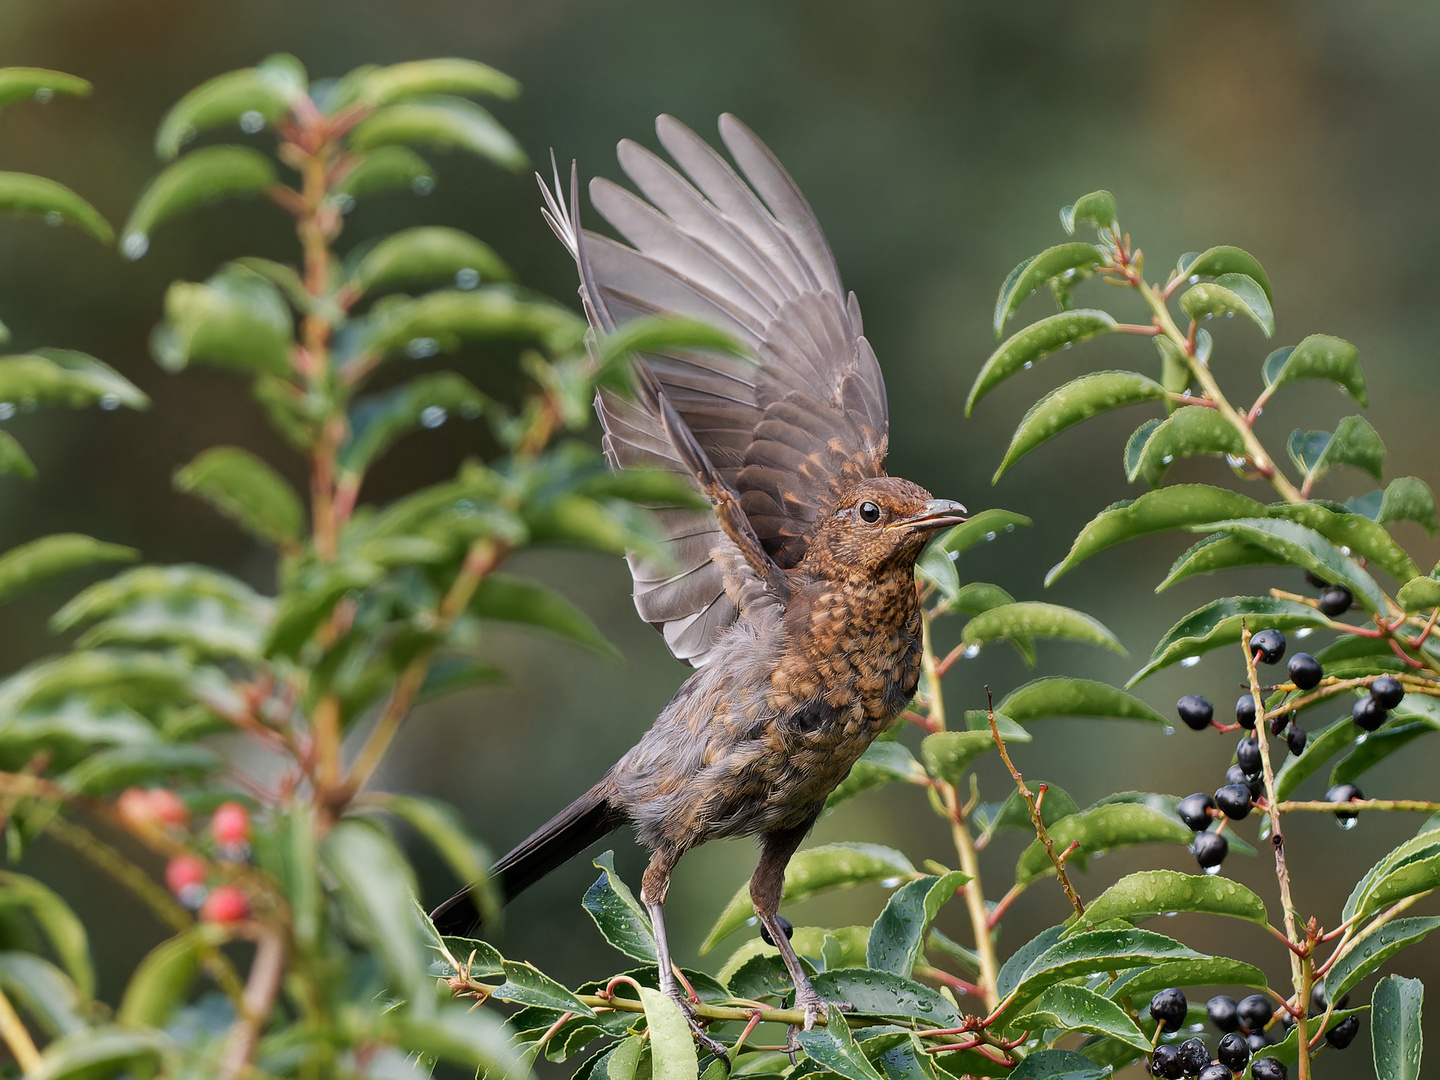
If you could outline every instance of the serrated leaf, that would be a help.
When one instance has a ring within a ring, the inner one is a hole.
[[[869,933],[866,951],[866,966],[909,978],[914,964],[921,954],[926,932],[942,905],[954,895],[956,890],[970,880],[968,875],[958,871],[953,871],[942,876],[928,876],[906,883],[893,893]]]
[[[818,993],[828,1001],[843,1001],[853,1005],[855,1014],[863,1016],[914,1018],[929,1023],[945,1026],[960,1022],[959,1010],[934,990],[891,973],[865,968],[843,968],[820,973],[811,980]]]
[[[1165,399],[1165,388],[1142,374],[1125,371],[1103,371],[1080,377],[1057,388],[1031,407],[1014,433],[1004,458],[992,479],[993,484],[1024,455],[1070,427],[1105,411],[1147,401]]]
[[[1374,898],[1380,884],[1399,871],[1403,876],[1402,884],[1409,885],[1414,875],[1408,872],[1440,855],[1440,830],[1433,822],[1428,822],[1415,837],[1401,843],[1379,859],[1355,885],[1343,909],[1345,921],[1381,909],[1387,901],[1376,901]]]
[[[1246,251],[1235,246],[1224,245],[1211,248],[1197,255],[1188,255],[1181,258],[1177,265],[1177,277],[1217,277],[1229,274],[1246,275],[1255,281],[1261,288],[1267,299],[1273,300],[1270,282],[1260,263]]]
[[[1255,516],[1266,512],[1262,505],[1240,494],[1213,486],[1196,484],[1173,486],[1144,494],[1135,500],[1107,508],[1088,523],[1077,536],[1065,558],[1046,575],[1047,586],[1082,561],[1111,546],[1142,535],[1231,518]]]
[[[1230,597],[1216,600],[1191,613],[1170,629],[1157,645],[1148,662],[1126,684],[1127,689],[1157,671],[1181,660],[1227,646],[1239,646],[1241,621],[1245,621],[1252,633],[1261,629],[1291,630],[1309,626],[1323,626],[1328,620],[1314,608],[1297,602],[1260,597]]]
[[[1424,985],[1420,980],[1391,975],[1377,983],[1372,998],[1371,1012],[1373,1053],[1376,1075],[1387,1080],[1417,1080],[1421,1074],[1421,1061],[1423,1045],[1422,1012]]]
[[[462,341],[500,339],[537,339],[553,352],[564,352],[578,344],[583,336],[585,323],[571,312],[549,301],[527,298],[511,290],[494,286],[468,290],[436,291],[415,299],[396,297],[376,305],[364,344],[367,349],[386,354],[403,351],[420,354],[457,348]]]
[[[165,221],[196,208],[228,197],[252,197],[267,193],[277,179],[273,162],[258,151],[244,146],[213,146],[195,150],[170,164],[148,184],[137,201],[123,230],[121,250],[126,257],[135,261],[148,252],[150,237],[156,227]]]
[[[179,490],[198,495],[253,534],[278,544],[298,541],[303,525],[304,512],[298,498],[287,482],[268,465],[250,452],[237,447],[217,447],[206,451],[175,475],[175,484]]]
[[[656,944],[647,914],[615,870],[613,864],[613,852],[608,851],[593,859],[593,865],[603,873],[584,895],[582,905],[591,916],[604,937],[613,947],[632,958],[653,963],[657,956]]]
[[[1428,484],[1416,477],[1399,477],[1393,481],[1385,488],[1376,522],[1382,526],[1397,521],[1412,521],[1422,526],[1428,535],[1433,537],[1440,533],[1440,524],[1437,520],[1435,497]]]
[[[1177,558],[1166,577],[1154,590],[1158,593],[1187,578],[1233,568],[1263,565],[1286,565],[1286,560],[1276,554],[1232,536],[1223,534],[1205,537]]]
[[[1180,296],[1180,307],[1191,319],[1198,321],[1210,316],[1232,313],[1241,313],[1252,319],[1268,338],[1274,332],[1274,316],[1267,290],[1249,274],[1229,272],[1217,275],[1213,282],[1202,282],[1193,286]]]
[[[1058,1049],[1042,1049],[1032,1053],[1015,1069],[1004,1074],[1012,1080],[1107,1080],[1112,1070],[1108,1067],[1098,1065],[1077,1051]]]
[[[905,879],[913,877],[916,872],[909,860],[896,849],[874,844],[836,843],[803,850],[793,856],[786,869],[782,905],[792,904],[821,892],[894,878]],[[747,885],[737,892],[720,916],[699,949],[702,955],[709,952],[719,941],[745,923],[754,913]]]
[[[1358,350],[1351,343],[1327,335],[1317,334],[1304,338],[1299,345],[1275,351],[1266,360],[1263,367],[1264,382],[1273,391],[1297,379],[1314,378],[1327,379],[1341,385],[1361,406],[1369,406],[1365,379],[1358,362]]]
[[[944,533],[931,545],[958,555],[979,543],[992,541],[1003,533],[1010,532],[1017,526],[1030,527],[1033,521],[1024,515],[1001,509],[990,509],[970,516],[966,522],[956,526]]]
[[[428,194],[434,187],[434,171],[430,164],[413,151],[404,146],[382,146],[364,154],[356,154],[351,168],[336,179],[332,190],[339,196],[356,199],[397,190],[407,190],[419,195]]]
[[[1150,1042],[1128,1014],[1117,1004],[1082,986],[1062,984],[1050,987],[1025,1009],[1024,1014],[1010,1021],[1008,1026],[1015,1030],[1036,1030],[1046,1028],[1061,1028],[1069,1032],[1079,1032],[1116,1038],[1143,1051],[1149,1050]]]
[[[1091,616],[1067,607],[1037,602],[1019,602],[991,609],[972,619],[963,630],[962,639],[965,643],[978,645],[1000,638],[1027,640],[1035,638],[1059,638],[1079,641],[1103,647],[1124,655],[1126,651],[1110,631]]]
[[[1383,442],[1370,424],[1362,416],[1351,416],[1341,420],[1334,433],[1295,430],[1287,443],[1287,450],[1292,460],[1313,481],[1322,477],[1338,464],[1347,464],[1363,469],[1381,480],[1385,450]]]
[[[985,834],[992,834],[1003,829],[1017,829],[1033,833],[1034,828],[1028,806],[1018,790],[1012,790],[1000,805],[983,803],[976,809],[977,821]],[[1068,793],[1054,785],[1042,785],[1047,789],[1040,806],[1042,822],[1048,827],[1056,821],[1079,812],[1079,807]],[[1041,785],[1031,781],[1037,791]]]
[[[259,620],[267,617],[273,608],[271,602],[237,579],[208,567],[191,564],[177,564],[166,566],[144,566],[123,572],[89,587],[66,604],[51,619],[51,628],[57,632],[65,632],[99,619],[122,613],[133,606],[157,600],[178,602],[202,600],[214,600],[228,610]]]
[[[437,96],[381,106],[350,133],[350,146],[362,152],[389,145],[421,145],[444,149],[464,150],[509,169],[520,169],[529,161],[513,137],[487,110],[463,98]]]
[[[212,78],[184,95],[165,115],[156,136],[155,152],[163,160],[174,160],[182,147],[201,132],[226,124],[238,125],[246,134],[253,134],[283,117],[306,92],[308,79],[303,65],[292,56],[277,53],[254,67],[228,72]]]
[[[80,568],[104,562],[130,562],[138,558],[139,552],[132,548],[103,542],[81,534],[68,533],[46,536],[15,547],[0,556],[0,604],[26,588]]]
[[[1335,960],[1326,973],[1325,980],[1327,995],[1331,1000],[1336,1000],[1381,966],[1389,958],[1410,945],[1417,944],[1440,925],[1440,917],[1397,918],[1355,939]]]
[[[1077,199],[1074,204],[1063,207],[1060,212],[1062,225],[1067,233],[1073,235],[1075,228],[1082,224],[1089,224],[1102,231],[1118,228],[1116,219],[1117,215],[1115,197],[1107,190],[1101,189],[1087,194]]]
[[[1359,514],[1342,512],[1311,502],[1298,504],[1286,503],[1270,505],[1266,511],[1269,516],[1296,521],[1316,531],[1338,546],[1347,547],[1365,559],[1370,566],[1378,566],[1400,582],[1406,582],[1420,575],[1420,571],[1410,556],[1400,547],[1383,527]]]
[[[245,372],[290,376],[293,325],[290,311],[277,288],[263,276],[233,263],[203,283],[175,282],[166,290],[165,320],[152,335],[151,349],[159,365],[174,373],[194,362],[204,362],[235,368]]]
[[[1056,854],[1062,852],[1073,842],[1080,841],[1075,854],[1085,855],[1140,843],[1160,842],[1190,845],[1194,834],[1177,818],[1137,804],[1112,803],[1098,806],[1059,820],[1048,829]],[[1055,870],[1042,843],[1037,839],[1021,855],[1016,866],[1015,884],[1024,885]]]
[[[840,1023],[831,1028],[827,1027],[798,1032],[796,1036],[800,1046],[807,1056],[825,1069],[847,1080],[884,1080],[852,1039],[848,1024]]]
[[[1172,463],[1184,457],[1207,454],[1243,455],[1245,447],[1240,433],[1218,410],[1199,406],[1183,406],[1151,430],[1132,461],[1127,461],[1127,478],[1133,482],[1137,476],[1142,477],[1152,486],[1157,486]]]
[[[1318,532],[1295,522],[1263,517],[1247,517],[1231,520],[1223,520],[1191,527],[1191,531],[1210,530],[1226,533],[1281,557],[1289,564],[1308,571],[1329,582],[1347,586],[1355,597],[1371,612],[1386,611],[1386,599],[1373,578]]]
[[[639,991],[644,1005],[652,1055],[652,1075],[655,1080],[698,1080],[698,1061],[696,1047],[685,1018],[674,1001],[660,991],[642,986]]]
[[[27,913],[40,929],[60,963],[85,999],[93,998],[95,991],[95,976],[85,927],[67,903],[50,888],[32,877],[7,871],[0,871],[0,911],[18,911]]]
[[[1092,680],[1073,678],[1045,677],[1028,683],[1013,691],[996,706],[996,711],[1021,724],[1050,717],[1079,716],[1141,720],[1169,727],[1170,721],[1141,700],[1107,684]]]
[[[1115,929],[1084,932],[1061,940],[1054,940],[1026,964],[1016,984],[1007,1014],[1018,1015],[1022,1006],[1053,985],[1086,975],[1177,961],[1205,960],[1210,958],[1160,934],[1138,929]]]
[[[1264,901],[1247,887],[1225,878],[1205,875],[1188,875],[1169,870],[1154,870],[1129,874],[1086,905],[1084,924],[1098,925],[1115,918],[1135,923],[1169,912],[1199,912],[1233,917],[1263,924],[1269,920]]]
[[[431,226],[407,229],[387,236],[368,250],[355,266],[351,276],[359,294],[373,296],[379,293],[412,286],[429,286],[444,282],[471,288],[483,282],[510,280],[514,274],[489,245],[458,229]]]
[[[440,1058],[483,1073],[488,1076],[525,1077],[529,1075],[528,1063],[522,1061],[511,1041],[512,1032],[500,1017],[487,1010],[476,1010],[461,1003],[453,1003],[429,1010],[413,1009],[397,1010],[396,1043],[411,1054]]]
[[[399,101],[442,94],[457,95],[483,95],[512,100],[520,94],[520,85],[516,80],[492,67],[472,60],[460,58],[436,58],[395,64],[366,71],[359,81],[356,96],[357,100],[373,105],[384,105]]]
[[[1264,973],[1254,965],[1223,957],[1209,957],[1202,960],[1175,960],[1129,970],[1103,991],[1107,997],[1115,998],[1130,997],[1139,1002],[1143,1002],[1160,990],[1170,987],[1227,985],[1232,986],[1245,986],[1263,989],[1268,985]]]
[[[42,104],[48,103],[56,93],[78,97],[88,96],[92,88],[91,83],[80,77],[57,71],[39,68],[15,66],[0,68],[0,107],[30,101]]]
[[[1075,242],[1054,246],[1020,263],[1007,277],[998,295],[994,313],[993,325],[997,338],[1013,311],[1028,296],[1051,279],[1078,271],[1089,272],[1091,268],[1107,261],[1104,253],[1093,244]]]
[[[113,228],[94,207],[69,188],[48,178],[17,172],[0,172],[0,212],[40,216],[53,224],[69,223],[107,245],[114,241]]]
[[[389,391],[359,399],[351,408],[349,437],[338,453],[338,463],[341,471],[352,474],[362,474],[402,436],[420,427],[436,427],[454,413],[466,418],[480,416],[489,399],[468,380],[454,372],[438,372],[417,377]]]
[[[996,349],[984,363],[967,397],[965,414],[969,416],[978,402],[996,386],[1018,371],[1049,356],[1065,347],[1113,330],[1117,323],[1107,312],[1094,309],[1075,309],[1041,319],[1015,334]]]

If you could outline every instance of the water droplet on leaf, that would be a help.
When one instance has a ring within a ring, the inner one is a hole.
[[[1191,656],[1185,658],[1180,661],[1180,666],[1187,668],[1195,666],[1199,663],[1201,658],[1198,656]]]
[[[473,268],[467,267],[459,270],[455,276],[456,287],[462,290],[473,290],[480,284],[480,272]]]
[[[136,232],[126,236],[121,244],[122,252],[128,259],[133,261],[142,258],[148,250],[149,240],[147,234]]]
[[[247,110],[239,117],[239,125],[242,131],[247,134],[255,134],[261,131],[265,125],[265,116],[257,110]]]
[[[435,338],[427,337],[418,337],[407,342],[405,349],[407,356],[412,359],[422,359],[434,356],[439,352],[439,343]]]
[[[13,403],[9,402],[0,402],[0,420],[7,420],[13,417],[16,411]]]
[[[107,393],[100,397],[98,403],[101,409],[107,411],[114,411],[119,408],[121,403],[118,395],[111,393]]]
[[[47,87],[39,87],[34,92],[33,96],[35,101],[41,104],[45,104],[53,100],[54,94],[53,88]]]
[[[43,219],[46,225],[52,227],[60,227],[64,222],[63,215],[58,212],[53,210],[45,213]]]
[[[425,196],[433,192],[435,185],[435,179],[427,174],[422,174],[411,180],[411,189],[416,195]]]
[[[972,659],[976,657],[980,654],[981,648],[978,644],[971,644],[965,646],[962,651],[962,656],[967,659]]]
[[[421,424],[428,429],[433,429],[443,425],[448,418],[448,414],[445,408],[437,405],[431,405],[422,410],[420,417]]]

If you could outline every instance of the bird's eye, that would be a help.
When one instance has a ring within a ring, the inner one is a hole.
[[[863,501],[858,508],[858,513],[861,520],[869,525],[875,523],[881,518],[881,511],[878,505],[870,501]]]

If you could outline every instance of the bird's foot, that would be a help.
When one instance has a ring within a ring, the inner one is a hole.
[[[803,1029],[807,1031],[812,1029],[817,1022],[823,1019],[828,1025],[830,1009],[834,1009],[838,1012],[854,1012],[854,1006],[846,1002],[828,1002],[806,981],[797,987],[794,1007],[803,1011],[804,1017]]]
[[[699,1046],[719,1060],[726,1063],[727,1072],[730,1064],[727,1048],[709,1034],[696,1018],[694,1005],[682,991],[672,995],[673,1000],[678,1004]]]

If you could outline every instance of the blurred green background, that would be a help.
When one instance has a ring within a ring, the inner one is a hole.
[[[452,54],[488,61],[523,81],[523,99],[495,109],[538,163],[549,153],[618,179],[612,147],[623,136],[654,144],[653,116],[670,111],[710,138],[719,112],[734,111],[770,143],[812,202],[861,305],[891,390],[891,470],[977,509],[998,505],[1030,515],[1036,524],[965,556],[961,576],[1090,610],[1120,634],[1130,658],[1059,645],[1041,646],[1041,671],[1123,681],[1171,622],[1215,596],[1303,583],[1260,574],[1194,579],[1157,598],[1150,590],[1187,541],[1171,536],[1108,551],[1044,591],[1042,579],[1081,525],[1111,500],[1139,494],[1124,482],[1119,452],[1139,412],[1097,420],[1033,454],[992,489],[989,480],[1017,419],[1041,392],[1084,369],[1152,365],[1150,345],[1135,338],[1089,343],[1007,383],[965,421],[963,395],[991,347],[990,314],[999,281],[1018,260],[1061,238],[1056,209],[1093,187],[1110,187],[1156,278],[1183,252],[1233,242],[1257,255],[1275,283],[1278,345],[1324,331],[1357,343],[1371,384],[1371,419],[1390,447],[1387,473],[1440,482],[1433,441],[1440,396],[1435,298],[1440,176],[1440,8],[1416,3],[1058,3],[648,2],[545,0],[124,0],[7,0],[0,8],[0,63],[55,67],[93,80],[94,97],[0,114],[0,167],[45,173],[73,186],[118,225],[155,167],[150,141],[166,107],[199,81],[281,50],[296,53],[318,78],[364,64]],[[149,560],[210,562],[266,588],[273,559],[199,503],[172,491],[170,475],[206,446],[229,441],[253,448],[303,485],[303,474],[234,378],[210,370],[164,376],[145,347],[169,281],[205,278],[224,258],[256,253],[294,261],[288,220],[268,204],[229,204],[165,225],[136,265],[76,234],[26,222],[0,222],[0,311],[19,348],[44,344],[85,349],[117,366],[154,398],[149,414],[48,414],[5,421],[35,456],[41,481],[0,485],[0,549],[48,531],[76,530],[141,548]],[[594,781],[648,724],[686,674],[634,614],[621,561],[559,552],[527,556],[526,567],[574,596],[625,654],[617,666],[535,637],[495,637],[514,680],[419,713],[380,782],[453,800],[498,854]],[[1232,751],[1230,740],[1114,723],[1052,721],[1014,755],[1027,776],[1064,786],[1083,805],[1118,788],[1186,793],[1217,786]],[[407,224],[456,224],[490,241],[532,287],[573,299],[574,270],[541,221],[534,182],[455,156],[439,159],[440,185],[430,198],[385,198],[354,213],[341,246]],[[501,947],[568,981],[596,977],[616,966],[577,901],[595,872],[580,858],[511,909]],[[1287,831],[1300,907],[1332,925],[1350,881],[1420,821],[1368,815],[1354,832],[1298,815]],[[750,843],[714,844],[684,860],[671,893],[671,937],[682,959],[715,968],[739,936],[702,961],[695,952],[707,926],[754,865]],[[915,789],[864,796],[820,823],[813,840],[866,839],[954,863],[945,831]],[[37,851],[31,860],[108,929],[95,943],[111,988],[160,931],[94,879]],[[455,423],[414,438],[368,484],[364,497],[384,501],[485,446],[478,428]],[[6,671],[58,648],[44,621],[75,581],[7,608],[0,632]],[[1297,385],[1266,411],[1260,433],[1277,452],[1293,426],[1329,427],[1348,407],[1329,384]],[[1141,695],[1166,712],[1180,693],[1203,692],[1228,709],[1242,674],[1236,658],[1218,656],[1142,684]],[[1287,978],[1284,952],[1254,928],[1183,918],[1164,927],[1199,948],[1230,951]],[[1029,676],[1010,651],[997,646],[958,666],[947,685],[949,709],[982,707],[986,682],[1001,696]],[[1255,394],[1268,344],[1251,325],[1216,326],[1215,369],[1237,402]],[[1440,797],[1430,746],[1377,768],[1364,787],[1372,796]],[[1066,913],[1061,891],[1045,882],[1024,894],[1005,923],[1004,954]],[[1076,883],[1086,896],[1137,867],[1194,867],[1181,849],[1144,849],[1099,859]],[[884,900],[879,889],[859,889],[788,911],[798,923],[870,922]],[[455,363],[486,389],[514,388],[512,355],[462,354]],[[985,855],[988,895],[1001,896],[1023,837],[1013,833]],[[1232,857],[1225,869],[1275,902],[1270,860]],[[1321,1075],[1369,1076],[1368,1047],[1321,1062]],[[1411,976],[1437,970],[1438,946],[1405,952],[1393,968]],[[1367,476],[1327,478],[1319,494],[1341,498],[1370,489]],[[1215,461],[1181,463],[1171,479],[1227,479]],[[1406,524],[1401,537],[1428,567],[1440,547]],[[619,865],[633,881],[643,860],[626,835],[616,835]],[[982,796],[1003,798],[1009,778],[982,767]],[[958,903],[939,922],[962,941],[969,935]],[[425,885],[438,900],[452,885],[435,866]],[[1046,313],[1034,299],[1021,320]]]

